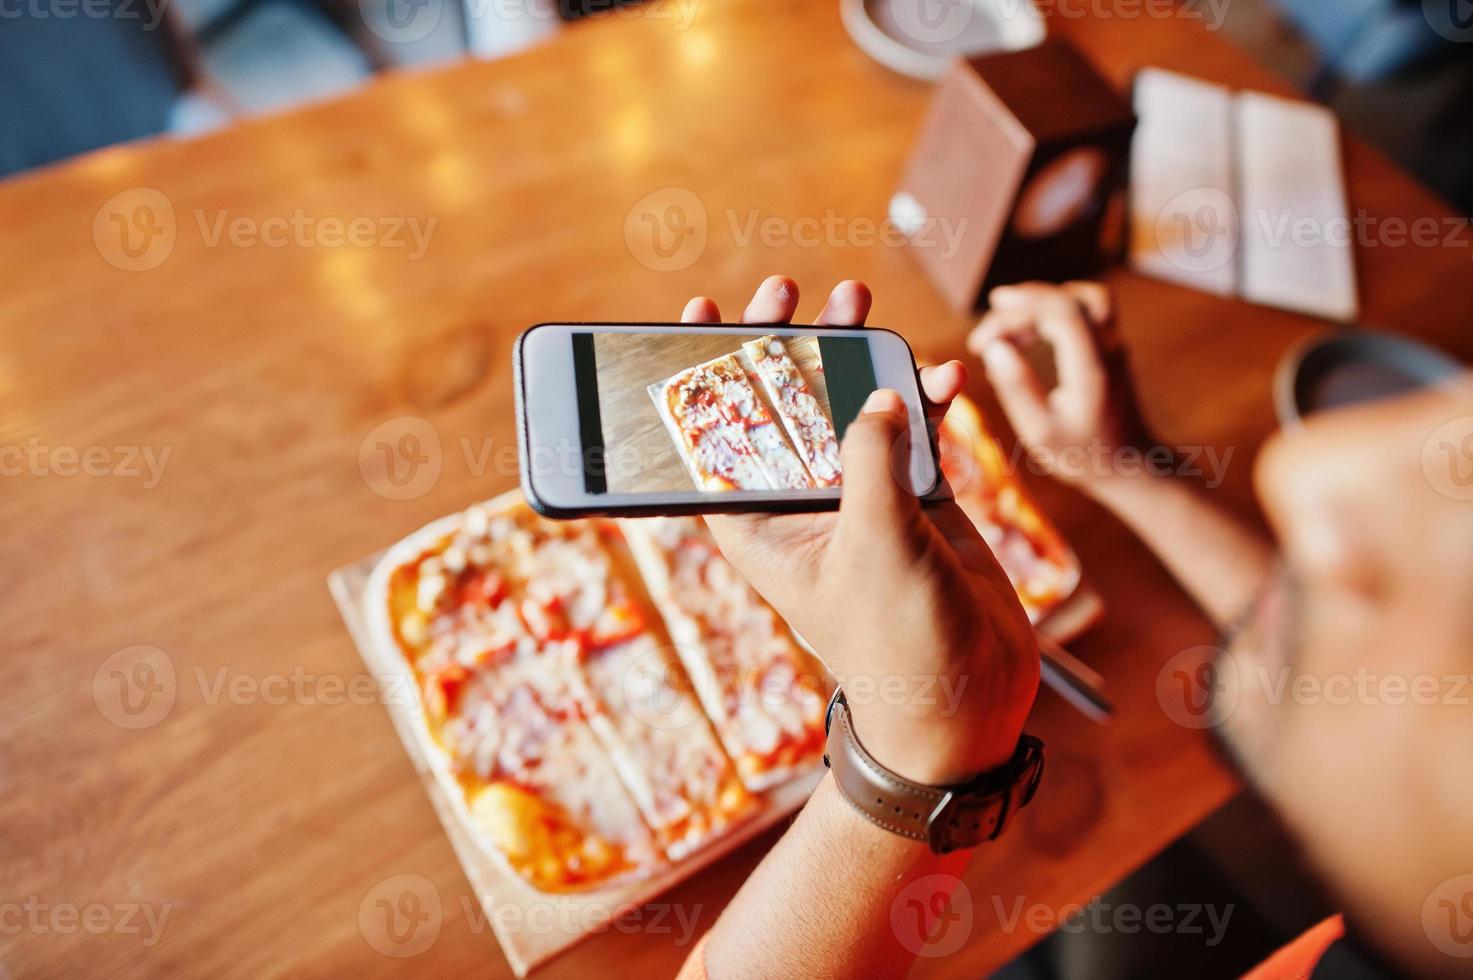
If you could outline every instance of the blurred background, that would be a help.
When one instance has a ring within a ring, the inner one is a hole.
[[[8,95],[0,105],[0,175],[14,174],[115,142],[160,135],[186,136],[345,93],[384,71],[413,71],[465,58],[495,58],[526,48],[565,30],[597,30],[599,21],[619,16],[629,0],[86,0],[75,17],[37,15],[34,5],[12,3],[0,23],[0,85]],[[1473,49],[1428,32],[1421,0],[1233,0],[1225,6],[1224,30],[1271,67],[1288,77],[1463,211],[1473,211],[1473,129],[1466,122],[1473,110]]]

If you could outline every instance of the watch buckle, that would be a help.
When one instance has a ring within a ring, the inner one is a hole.
[[[847,700],[844,696],[842,686],[836,686],[828,701],[824,718],[824,729],[826,738],[831,730],[833,714],[836,705],[843,705],[846,710],[848,706]]]
[[[954,845],[945,840],[946,822],[957,800],[957,794],[953,791],[947,790],[929,816],[926,826],[928,843],[932,852],[936,854],[944,854],[956,849]]]

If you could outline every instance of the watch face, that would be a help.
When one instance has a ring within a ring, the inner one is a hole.
[[[1023,239],[1036,240],[1052,237],[1069,228],[1094,211],[1101,199],[1101,189],[1109,167],[1109,157],[1099,147],[1087,146],[1069,150],[1046,165],[1026,183],[1019,196],[1012,222],[1012,233]]]

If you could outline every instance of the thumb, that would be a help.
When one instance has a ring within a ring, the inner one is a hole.
[[[908,410],[903,400],[895,391],[880,389],[870,395],[859,415],[847,428],[841,448],[843,484],[838,531],[843,535],[855,535],[860,539],[898,540],[906,537],[921,513],[920,500],[910,492],[908,476],[910,449]]]
[[[981,351],[987,376],[1016,433],[1026,441],[1037,441],[1049,426],[1051,413],[1046,394],[1020,352],[1011,342],[1005,339],[996,339],[987,344]]]

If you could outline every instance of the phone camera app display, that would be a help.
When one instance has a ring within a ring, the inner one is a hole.
[[[640,494],[645,493],[815,490],[838,487],[842,481],[838,441],[877,383],[868,339],[856,337],[742,335],[715,333],[575,333],[572,338],[586,485],[590,493]]]

